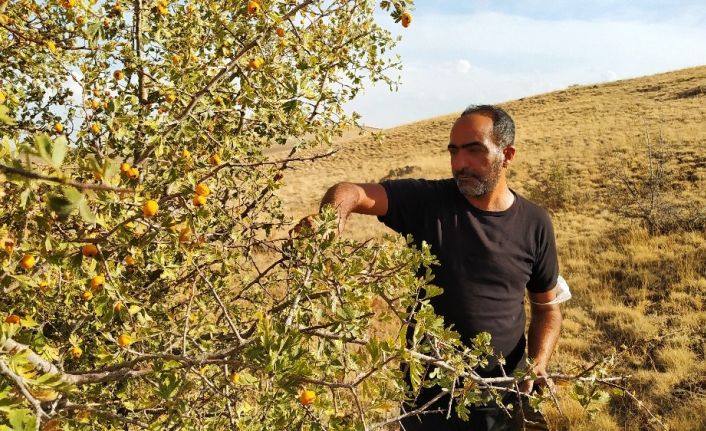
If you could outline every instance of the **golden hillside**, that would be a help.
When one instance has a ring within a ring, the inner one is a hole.
[[[565,321],[562,338],[553,358],[555,367],[568,373],[611,351],[618,351],[618,373],[633,375],[629,385],[666,426],[676,430],[706,430],[706,334],[706,233],[700,218],[706,205],[706,66],[600,85],[578,87],[513,101],[502,105],[515,119],[517,155],[510,171],[510,186],[521,194],[544,201],[542,183],[562,186],[565,208],[552,208],[560,256],[561,271],[572,287],[575,298],[564,306]],[[378,143],[371,135],[345,137],[337,142],[338,152],[334,157],[287,172],[281,195],[291,216],[295,218],[315,211],[325,190],[338,181],[369,182],[388,177],[446,178],[450,172],[446,147],[449,130],[458,113],[454,113],[382,131],[385,139]],[[624,217],[629,204],[628,192],[621,189],[621,171],[628,179],[650,174],[646,143],[649,137],[654,153],[665,151],[663,195],[668,202],[688,204],[691,212],[674,212],[682,222],[693,222],[688,229],[673,228],[651,233],[637,220]],[[618,397],[590,420],[576,403],[565,397],[561,412],[550,413],[556,429],[599,430],[661,429],[648,413],[639,410],[633,400]],[[388,231],[372,217],[355,216],[348,226],[346,235],[361,239]]]

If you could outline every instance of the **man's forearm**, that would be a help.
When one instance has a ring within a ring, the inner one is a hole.
[[[528,356],[534,361],[536,370],[541,371],[545,371],[549,360],[560,335],[562,316],[558,305],[541,305],[532,307],[530,325],[528,333]]]
[[[355,184],[349,183],[338,183],[327,190],[320,204],[320,209],[327,205],[333,206],[337,211],[339,218],[339,233],[343,230],[348,218],[359,203],[359,193]]]

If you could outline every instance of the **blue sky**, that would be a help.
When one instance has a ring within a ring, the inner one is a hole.
[[[573,84],[591,84],[635,77],[706,64],[706,1],[610,0],[579,1],[575,0],[542,1],[538,0],[418,0],[415,6],[413,24],[406,30],[382,14],[378,22],[403,39],[396,48],[402,59],[401,85],[398,92],[391,92],[383,86],[369,87],[364,94],[347,106],[360,113],[364,124],[375,127],[389,127],[439,115],[460,111],[470,103],[495,103],[564,88]]]

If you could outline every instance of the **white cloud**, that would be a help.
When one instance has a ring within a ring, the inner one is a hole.
[[[471,67],[471,65],[469,61],[462,59],[457,61],[456,66],[456,70],[459,74],[466,75],[470,71]]]
[[[470,103],[494,103],[562,88],[575,84],[587,84],[652,74],[706,63],[706,26],[690,26],[684,22],[643,23],[636,21],[614,21],[542,20],[496,13],[480,13],[467,15],[426,14],[415,16],[415,23],[406,30],[396,26],[389,29],[395,33],[403,33],[403,39],[398,47],[404,66],[401,75],[402,84],[398,93],[392,93],[382,86],[372,88],[349,106],[363,115],[363,122],[372,126],[387,127],[460,110]]]

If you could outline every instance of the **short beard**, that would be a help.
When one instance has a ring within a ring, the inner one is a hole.
[[[498,156],[493,162],[490,172],[483,178],[473,173],[470,169],[466,169],[459,171],[454,171],[453,175],[460,192],[465,196],[470,197],[479,197],[484,196],[494,190],[499,181],[501,172],[502,161],[502,157]]]

